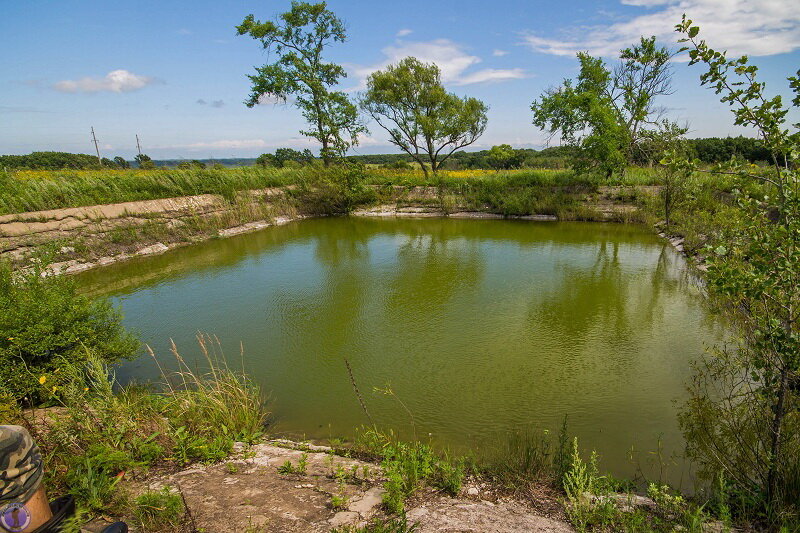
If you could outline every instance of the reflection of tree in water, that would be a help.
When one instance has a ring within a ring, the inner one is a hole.
[[[434,232],[430,230],[417,233],[409,233],[405,241],[397,249],[397,264],[386,287],[386,301],[387,311],[397,320],[407,320],[418,315],[420,307],[424,306],[427,313],[441,313],[460,288],[473,287],[481,279],[484,268],[479,241],[464,238],[445,226],[438,226]]]
[[[376,228],[362,224],[358,220],[346,219],[341,219],[332,224],[325,225],[324,230],[314,234],[313,239],[315,247],[315,258],[333,270],[343,266],[349,267],[351,264],[368,265],[369,259],[368,243],[370,238],[376,234]]]
[[[346,351],[352,349],[351,343],[360,336],[353,334],[360,322],[369,303],[369,290],[372,277],[368,242],[376,234],[375,229],[344,219],[328,225],[313,236],[314,256],[319,264],[322,277],[313,284],[312,290],[299,294],[293,291],[290,296],[277,302],[280,308],[279,313],[274,318],[283,322],[282,330],[288,333],[288,337],[295,337],[293,342],[302,344],[308,354],[316,356],[321,353],[347,355]]]
[[[459,288],[473,285],[480,277],[482,269],[478,240],[465,240],[444,225],[424,225],[383,223],[366,224],[362,221],[341,222],[315,238],[315,257],[323,266],[323,277],[310,293],[281,302],[280,320],[289,322],[291,331],[313,331],[317,340],[324,339],[324,352],[333,354],[355,349],[354,343],[366,341],[371,335],[356,335],[358,327],[371,328],[387,322],[378,315],[389,313],[394,329],[403,329],[402,322],[413,321],[417,316],[442,313]],[[401,244],[389,247],[393,261],[386,270],[371,264],[370,240],[382,237],[389,239],[402,239]]]
[[[587,267],[563,264],[555,271],[562,276],[552,292],[535,300],[529,311],[529,322],[532,326],[562,337],[563,345],[578,347],[585,345],[592,337],[600,336],[613,346],[625,346],[629,350],[636,347],[631,345],[641,340],[639,332],[651,330],[663,321],[665,298],[687,288],[688,281],[681,258],[665,245],[657,256],[653,266],[643,264],[635,268],[625,268],[620,253],[619,243],[604,241],[597,244],[596,253],[593,263]],[[647,252],[633,252],[647,254],[639,257],[648,257]]]

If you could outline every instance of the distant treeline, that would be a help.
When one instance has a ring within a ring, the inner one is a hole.
[[[85,154],[77,154],[62,152],[35,152],[25,155],[0,155],[0,169],[39,169],[48,170],[71,169],[85,169],[118,168],[118,164],[114,160],[103,158],[100,162],[96,156]]]
[[[702,162],[710,164],[728,161],[732,158],[741,158],[752,163],[771,162],[771,155],[760,139],[738,136],[739,137],[686,139],[685,145],[690,157],[698,159]],[[515,149],[513,155],[506,155],[504,167],[509,168],[529,167],[536,168],[567,168],[570,164],[569,159],[574,148],[566,146],[544,148],[543,150],[527,149]],[[497,146],[491,150],[471,152],[460,151],[455,153],[445,164],[445,168],[458,169],[489,169],[498,167]],[[387,166],[395,166],[405,163],[413,164],[413,159],[407,154],[377,154],[372,155],[348,156],[349,160],[370,164],[379,164]]]
[[[772,156],[760,139],[738,136],[739,137],[689,139],[686,141],[692,152],[690,155],[706,163],[717,163],[727,161],[734,157],[740,157],[752,163],[761,162],[769,162]]]
[[[542,150],[528,149],[514,149],[507,145],[500,145],[492,149],[472,152],[460,151],[453,154],[445,164],[446,169],[481,169],[530,167],[535,168],[565,168],[569,166],[569,157],[573,148],[564,146],[546,148]],[[0,155],[0,169],[40,169],[45,170],[78,169],[127,168],[138,165],[119,156],[113,159],[103,158],[100,162],[94,155],[60,152],[35,152],[25,155]],[[718,163],[737,157],[753,163],[770,161],[771,157],[760,139],[738,136],[739,137],[689,139],[685,141],[691,156],[705,163]],[[272,166],[284,166],[284,160],[304,164],[314,159],[308,150],[301,152],[289,149],[278,149],[275,154],[263,154],[258,158],[232,158],[191,160],[153,160],[156,167],[215,167],[250,166],[256,164]],[[349,161],[403,168],[414,163],[409,154],[372,154],[346,157]]]
[[[507,145],[500,145],[490,150],[484,150],[471,152],[463,151],[456,152],[444,163],[443,168],[448,169],[484,169],[534,167],[543,168],[565,168],[570,165],[567,159],[574,149],[565,146],[551,147],[542,150],[528,149],[514,149]],[[409,154],[375,154],[371,155],[348,156],[347,160],[369,164],[376,164],[391,167],[401,168],[408,164],[417,165]]]

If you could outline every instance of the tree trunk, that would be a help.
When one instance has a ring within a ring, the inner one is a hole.
[[[780,384],[777,401],[775,405],[771,431],[772,437],[770,450],[771,454],[767,480],[768,496],[768,502],[773,503],[777,497],[778,487],[778,464],[780,459],[781,449],[781,439],[783,418],[785,417],[785,400],[787,393],[787,384],[788,372],[785,366],[781,371]]]
[[[322,150],[321,154],[322,154],[323,163],[324,167],[330,167],[331,163],[331,159],[327,149],[327,141],[324,140],[322,143]]]
[[[672,202],[670,189],[666,187],[665,192],[664,200],[665,218],[665,224],[666,228],[669,228],[670,224],[671,206]]]
[[[417,160],[419,161],[417,161],[421,168],[424,174],[426,180],[426,182],[429,176],[428,170],[426,166],[423,161]]]

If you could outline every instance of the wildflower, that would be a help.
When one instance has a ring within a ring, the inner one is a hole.
[[[84,387],[84,392],[86,392],[90,389],[88,387]]]
[[[48,379],[44,375],[39,378],[39,383],[43,385],[46,381]]]
[[[57,386],[54,385],[52,388],[52,392],[55,393],[57,389]]]

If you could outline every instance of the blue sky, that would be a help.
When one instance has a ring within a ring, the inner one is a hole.
[[[252,109],[243,105],[250,88],[246,75],[267,58],[253,39],[236,36],[234,27],[250,12],[263,20],[289,8],[289,1],[139,0],[133,2],[76,0],[5,2],[0,21],[0,153],[27,153],[38,149],[91,153],[90,127],[94,126],[104,157],[135,155],[135,134],[140,134],[143,150],[155,158],[251,157],[284,146],[316,150],[317,146],[297,133],[305,124],[298,110],[289,105],[262,105]],[[800,68],[800,13],[794,0],[639,0],[563,1],[501,0],[365,1],[331,0],[328,6],[347,23],[349,40],[330,48],[327,59],[344,64],[349,74],[341,88],[356,93],[368,73],[410,54],[439,64],[449,90],[484,100],[490,107],[488,128],[474,148],[479,149],[500,143],[539,148],[546,142],[546,135],[531,125],[530,102],[546,89],[577,73],[574,51],[583,50],[609,58],[642,35],[657,35],[663,44],[676,45],[672,28],[684,11],[702,27],[702,34],[714,47],[752,55],[771,91],[789,96],[785,78]],[[674,94],[661,100],[672,118],[689,124],[691,137],[747,133],[732,126],[730,111],[710,90],[699,87],[701,67],[675,62]],[[397,152],[374,123],[353,153]]]

